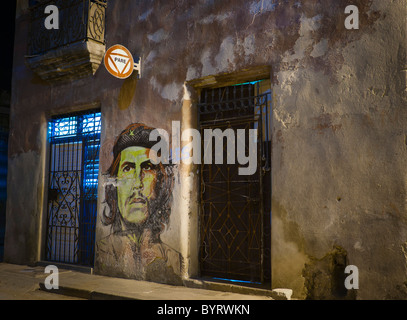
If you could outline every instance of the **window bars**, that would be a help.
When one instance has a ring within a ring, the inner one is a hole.
[[[46,260],[51,261],[89,266],[93,266],[94,258],[95,229],[97,210],[97,194],[99,163],[100,135],[101,131],[101,115],[98,109],[86,112],[54,117],[50,120],[49,127],[50,157],[49,170],[47,236],[46,247]]]
[[[230,128],[234,130],[243,129],[248,133],[250,129],[258,129],[257,144],[257,171],[252,175],[244,176],[238,175],[238,164],[219,164],[201,165],[201,176],[200,199],[201,208],[200,221],[200,261],[201,275],[220,278],[247,281],[252,284],[259,283],[265,284],[271,282],[270,261],[271,233],[270,221],[271,215],[271,181],[270,177],[271,157],[271,89],[259,88],[262,84],[258,81],[233,86],[211,89],[202,89],[198,106],[198,112],[201,131],[208,128],[224,130]],[[223,148],[223,159],[227,158],[228,151],[225,142]],[[249,137],[245,137],[247,146]],[[246,147],[246,154],[250,151]]]

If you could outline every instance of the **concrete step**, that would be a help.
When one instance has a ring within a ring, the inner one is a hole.
[[[247,294],[259,296],[271,297],[275,300],[290,300],[292,295],[292,289],[268,289],[257,286],[241,285],[227,281],[216,280],[209,278],[205,279],[187,279],[183,281],[185,286],[191,288],[198,288],[202,289],[219,291],[224,292],[228,292],[242,294]]]
[[[69,270],[60,269],[59,274],[58,289],[47,289],[45,284],[46,279],[40,280],[39,285],[40,289],[52,293],[92,300],[101,300],[105,299],[112,300],[116,299],[125,300],[129,299],[134,300],[229,300],[275,300],[272,296],[280,298],[274,291],[260,291],[250,290],[244,291],[243,288],[237,288],[227,291],[226,287],[208,283],[203,286],[199,284],[198,280],[190,281],[186,281],[186,286],[175,286],[144,281],[103,276]],[[213,290],[217,288],[223,290]]]
[[[80,272],[88,274],[93,274],[93,268],[91,267],[83,266],[72,264],[62,263],[58,262],[42,261],[38,261],[33,265],[36,266],[45,267],[51,265],[58,267],[58,269],[69,270],[77,271]]]

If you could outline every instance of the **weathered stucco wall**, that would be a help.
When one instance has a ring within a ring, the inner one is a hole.
[[[360,287],[357,293],[359,298],[387,298],[406,297],[406,259],[405,252],[406,230],[406,165],[405,125],[406,117],[405,82],[406,40],[405,28],[406,2],[392,2],[355,3],[361,12],[360,30],[354,31],[343,30],[342,17],[339,13],[340,3],[329,15],[314,11],[310,14],[302,14],[299,20],[298,36],[291,50],[282,55],[282,68],[275,70],[273,134],[273,275],[277,286],[300,286],[299,274],[310,258],[323,258],[336,245],[346,249],[349,263],[359,267]],[[320,292],[320,298],[327,294],[322,289],[309,287],[304,293],[313,294]]]
[[[356,297],[362,299],[407,298],[406,148],[406,1],[355,0],[327,1],[308,0],[298,1],[151,1],[109,0],[106,21],[106,47],[120,43],[143,60],[142,78],[114,79],[102,65],[93,77],[58,86],[44,83],[24,65],[29,24],[25,1],[18,2],[10,136],[7,223],[5,247],[5,262],[26,263],[41,259],[43,231],[44,181],[46,174],[46,122],[50,115],[82,109],[91,104],[101,105],[102,114],[101,178],[99,182],[100,215],[105,192],[105,173],[113,160],[112,149],[119,134],[131,123],[141,123],[171,132],[171,121],[181,121],[188,127],[192,121],[186,119],[189,98],[184,98],[184,82],[208,76],[264,65],[270,66],[273,92],[272,211],[272,287],[289,287],[294,290],[294,297],[327,298],[337,295],[332,285],[338,277],[329,259],[339,253],[346,263],[358,266],[360,279]],[[197,180],[194,169],[178,167],[176,171],[169,227],[160,236],[183,257],[184,268],[175,274],[180,278],[197,275],[197,204],[185,181],[195,188]],[[344,9],[349,4],[357,5],[360,15],[360,29],[346,30]],[[102,239],[102,227],[99,219],[97,239]]]

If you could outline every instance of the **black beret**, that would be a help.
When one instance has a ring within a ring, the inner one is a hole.
[[[122,151],[127,148],[135,146],[147,148],[151,149],[157,142],[155,141],[150,141],[149,137],[151,132],[156,129],[140,123],[135,123],[130,125],[122,131],[117,139],[113,148],[113,162],[108,171],[111,175],[116,175],[119,162],[119,156]]]
[[[113,148],[114,159],[119,155],[121,151],[129,147],[135,146],[147,148],[151,149],[157,142],[155,141],[150,141],[149,135],[155,128],[148,127],[143,124],[138,123],[129,125],[126,129],[122,131],[117,140]]]

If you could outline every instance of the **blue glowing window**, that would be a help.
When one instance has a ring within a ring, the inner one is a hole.
[[[88,197],[93,198],[97,196],[96,192],[98,183],[99,161],[100,138],[101,128],[101,113],[94,111],[72,114],[64,116],[53,117],[49,124],[49,135],[50,141],[53,146],[52,153],[53,160],[51,163],[51,170],[62,172],[83,171],[82,177],[84,194]]]
[[[76,135],[77,131],[77,119],[75,118],[64,118],[62,119],[58,119],[51,123],[50,128],[51,137],[63,137],[72,136]]]
[[[80,114],[72,116],[54,118],[49,125],[49,138],[65,138],[74,137],[78,135],[89,134],[100,134],[101,130],[101,112],[93,113],[86,114]]]
[[[241,83],[233,85],[232,84],[232,88],[234,86],[240,86],[249,84],[252,85],[256,85],[254,84],[259,83],[265,80],[255,80],[257,81],[253,81]]]
[[[261,284],[261,282],[256,282],[243,280],[229,279],[225,278],[221,278],[213,277],[213,279],[219,280],[226,281],[234,283],[239,283],[256,284]]]
[[[83,133],[100,133],[101,129],[101,118],[100,113],[95,114],[89,115],[83,118],[83,122],[82,127],[83,125],[82,132]]]

